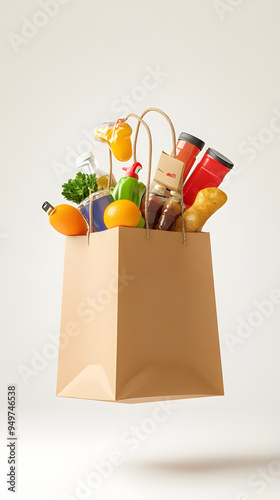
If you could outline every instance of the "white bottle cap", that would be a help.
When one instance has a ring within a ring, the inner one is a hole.
[[[91,158],[94,158],[92,151],[87,151],[78,157],[75,161],[77,167],[81,166],[84,162]]]

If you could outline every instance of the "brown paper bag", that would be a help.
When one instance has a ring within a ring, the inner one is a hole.
[[[129,403],[219,395],[223,395],[223,384],[217,324],[209,233],[187,233],[186,245],[182,245],[182,233],[151,230],[149,240],[144,229],[120,227],[91,235],[91,246],[87,245],[86,236],[66,237],[66,243],[61,327],[61,341],[59,350],[57,396]]]
[[[182,225],[183,233],[121,227],[91,234],[91,243],[88,247],[86,236],[66,237],[61,329],[58,368],[57,395],[59,396],[131,403],[215,395],[223,395],[223,386],[213,280],[209,233],[190,233],[186,236]],[[146,197],[146,222],[151,171],[152,145],[150,129],[142,118],[148,111],[156,111],[166,118],[171,128],[174,162],[176,157],[176,137],[173,125],[169,117],[158,108],[149,108],[139,117],[131,113],[139,122],[135,133],[133,157],[136,162],[136,145],[140,122],[147,130],[149,142],[149,161]],[[112,155],[110,155],[110,179],[112,172]],[[183,203],[183,192],[181,183],[182,207]]]

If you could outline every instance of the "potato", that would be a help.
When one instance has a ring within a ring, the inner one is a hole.
[[[201,230],[208,218],[216,212],[219,208],[225,204],[227,200],[227,196],[224,192],[217,188],[213,187],[205,188],[198,192],[195,201],[192,206],[187,209],[183,214],[185,227],[186,232],[196,232]],[[179,217],[174,228],[175,231],[181,231],[181,217]]]

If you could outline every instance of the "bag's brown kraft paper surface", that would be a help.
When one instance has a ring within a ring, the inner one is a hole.
[[[59,351],[57,392],[59,396],[131,403],[219,395],[223,395],[223,385],[216,312],[209,233],[188,233],[186,245],[182,245],[182,233],[151,230],[148,241],[144,229],[121,227],[92,234],[89,247],[85,236],[66,237],[66,242],[60,346]]]

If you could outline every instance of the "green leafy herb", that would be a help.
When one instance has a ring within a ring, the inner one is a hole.
[[[75,179],[69,179],[68,182],[62,185],[63,190],[62,191],[62,196],[69,201],[75,202],[75,203],[79,204],[89,196],[91,192],[94,192],[98,190],[98,187],[96,179],[96,174],[89,174],[78,172]]]

